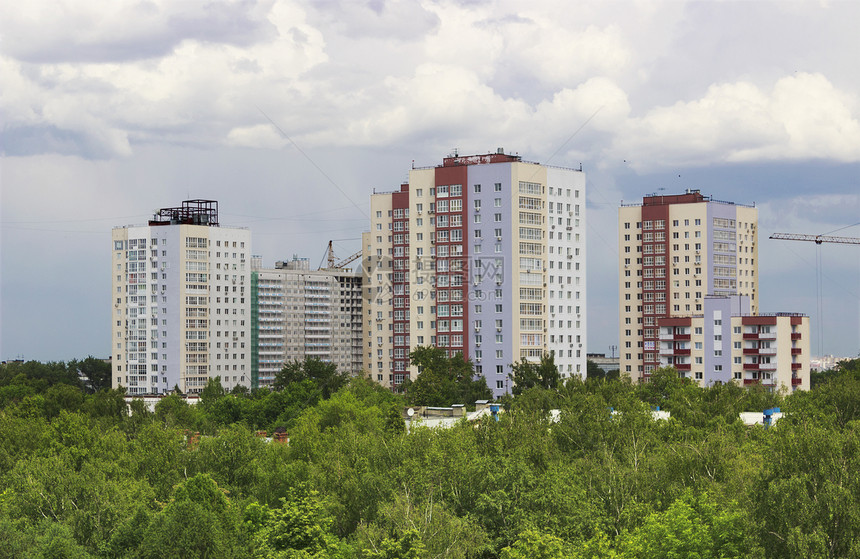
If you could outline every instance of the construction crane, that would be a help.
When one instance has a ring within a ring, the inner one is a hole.
[[[333,242],[331,239],[328,243],[327,254],[327,269],[338,269],[343,268],[362,256],[362,251],[357,252],[344,259],[337,261],[333,249]]]
[[[819,246],[824,243],[853,244],[860,245],[860,238],[823,235],[815,235],[784,233],[774,233],[768,238],[776,240],[810,241]],[[818,322],[819,326],[818,331],[818,336],[819,352],[823,354],[824,339],[823,324],[823,286],[821,253],[819,248],[816,257],[816,281]]]
[[[823,243],[860,244],[860,238],[852,237],[831,236],[821,235],[791,234],[793,233],[774,233],[769,237],[770,239],[779,240],[811,241],[819,245]]]

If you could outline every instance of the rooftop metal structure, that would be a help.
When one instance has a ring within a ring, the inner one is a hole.
[[[218,206],[218,202],[214,200],[195,199],[183,201],[181,207],[163,208],[157,211],[149,222],[149,226],[172,225],[179,225],[179,224],[190,225],[219,226]]]

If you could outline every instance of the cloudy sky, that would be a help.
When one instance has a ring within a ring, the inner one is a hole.
[[[435,165],[455,147],[462,153],[485,153],[501,147],[533,161],[585,169],[588,179],[588,351],[604,353],[617,341],[617,209],[621,201],[639,201],[644,194],[698,188],[717,199],[758,205],[760,218],[761,311],[802,311],[813,317],[813,352],[856,357],[860,349],[860,247],[767,240],[774,231],[860,236],[860,43],[858,2],[705,2],[435,1],[241,0],[218,2],[159,0],[33,0],[0,3],[0,116],[2,123],[2,241],[0,358],[59,360],[110,353],[110,228],[116,225],[143,223],[154,210],[194,197],[220,201],[222,224],[249,227],[266,265],[298,254],[320,263],[327,239],[335,239],[341,257],[358,250],[372,190],[392,190],[406,178],[410,165]]]

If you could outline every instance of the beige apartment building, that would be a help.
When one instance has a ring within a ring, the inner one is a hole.
[[[757,208],[751,206],[716,200],[694,189],[681,194],[645,196],[640,204],[622,204],[619,211],[619,245],[620,363],[621,373],[640,381],[647,380],[653,370],[661,366],[659,321],[664,318],[702,316],[706,296],[746,295],[749,299],[749,314],[758,314],[758,243]]]

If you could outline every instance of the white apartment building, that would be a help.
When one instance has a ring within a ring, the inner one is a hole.
[[[252,293],[254,312],[253,337],[255,341],[252,359],[252,385],[256,387],[269,386],[286,363],[311,357],[336,364],[338,371],[356,374],[362,370],[361,273],[348,268],[329,268],[311,270],[307,259],[297,257],[285,262],[277,262],[274,269],[262,268],[259,258],[255,257],[252,275]]]
[[[225,389],[251,385],[251,233],[246,229],[219,226],[217,200],[187,200],[179,207],[161,209],[147,224],[116,227],[112,232],[112,380],[113,388],[126,387],[129,394],[163,394],[178,386],[183,393],[199,393],[214,376],[220,376]]]

